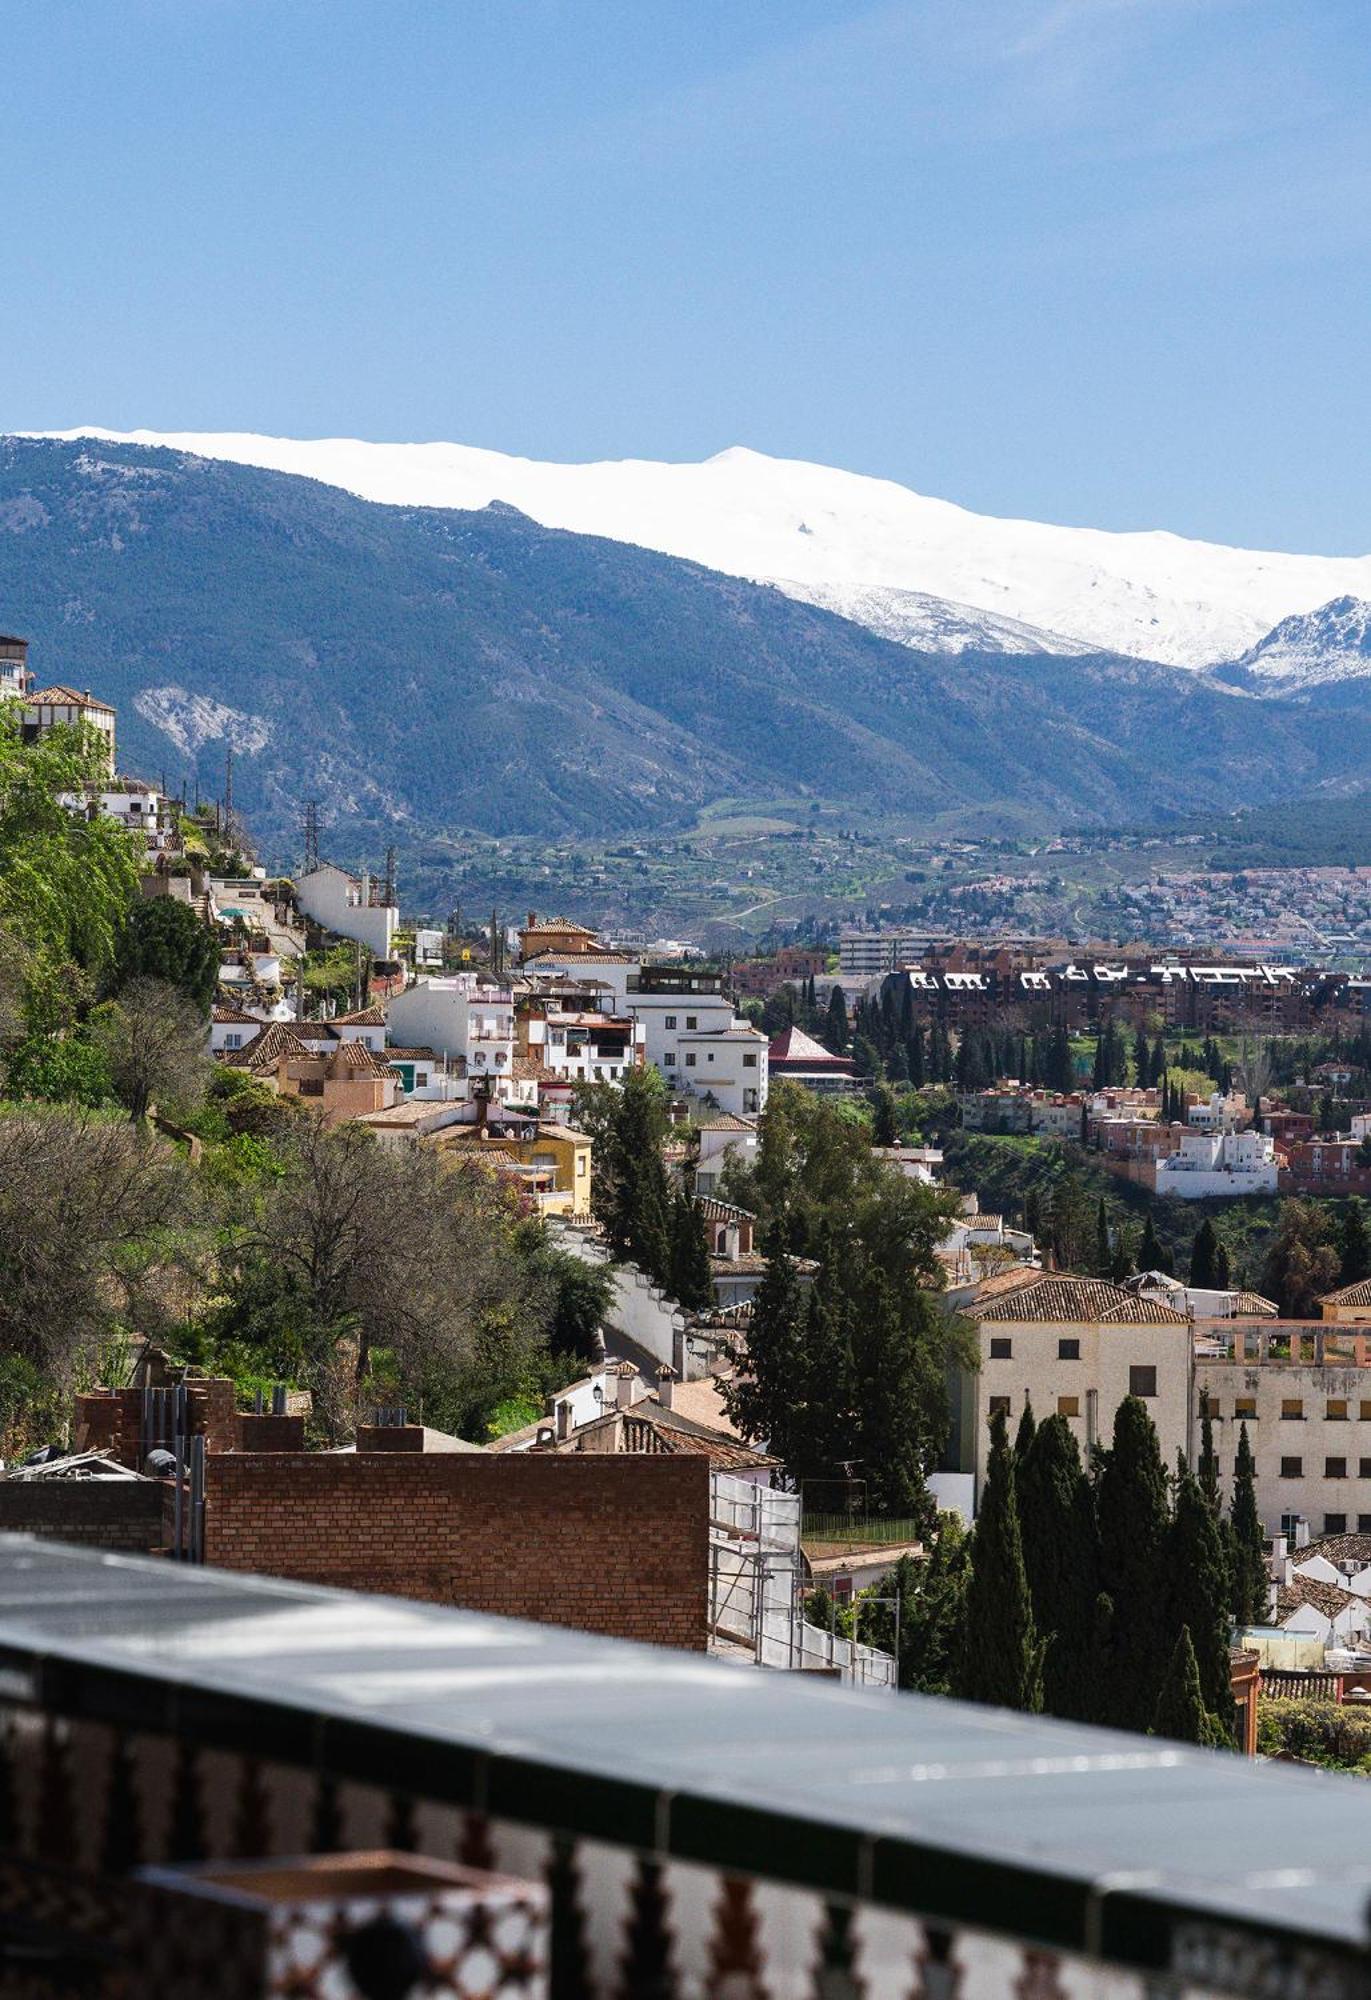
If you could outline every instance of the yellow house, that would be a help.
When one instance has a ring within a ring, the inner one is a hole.
[[[528,1122],[521,1126],[511,1125],[485,1132],[464,1124],[447,1125],[431,1137],[453,1159],[485,1160],[496,1172],[507,1177],[534,1201],[540,1214],[583,1215],[590,1210],[593,1146],[589,1136],[556,1122]]]

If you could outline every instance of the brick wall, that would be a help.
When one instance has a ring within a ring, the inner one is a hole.
[[[205,1557],[211,1564],[312,1582],[384,1592],[701,1651],[706,1644],[709,1492],[708,1462],[703,1456],[575,1456],[377,1453],[371,1454],[209,1455]]]
[[[80,1479],[25,1481],[0,1479],[0,1530],[87,1544],[118,1551],[146,1554],[164,1543],[164,1509],[169,1503],[169,1489],[155,1481],[135,1481],[98,1476]]]

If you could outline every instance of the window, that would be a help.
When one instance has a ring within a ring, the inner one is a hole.
[[[989,1400],[989,1414],[992,1418],[997,1412],[1007,1416],[1010,1412],[1010,1398],[1006,1396],[991,1396]]]
[[[758,1059],[755,1052],[745,1052],[742,1059],[744,1067],[756,1068]]]
[[[685,1066],[690,1067],[696,1066],[696,1054],[692,1052],[686,1054],[685,1061]]]
[[[1302,1477],[1302,1458],[1293,1456],[1285,1456],[1280,1459],[1280,1477],[1290,1479]]]
[[[236,1050],[242,1047],[242,1034],[234,1032],[227,1035],[225,1039],[225,1047],[230,1050]]]
[[[1363,1421],[1371,1421],[1371,1400],[1365,1399],[1360,1401],[1359,1409],[1360,1419]]]
[[[1060,1338],[1058,1344],[1058,1360],[1078,1361],[1080,1357],[1080,1343],[1078,1338]]]
[[[1284,1398],[1281,1405],[1281,1420],[1302,1421],[1304,1417],[1303,1400],[1299,1398]]]
[[[1010,1337],[992,1337],[990,1341],[990,1359],[995,1360],[1007,1360],[1012,1358],[1012,1341]]]
[[[1325,1458],[1325,1471],[1324,1475],[1326,1479],[1343,1479],[1347,1477],[1347,1461],[1345,1457],[1337,1456],[1330,1456]]]
[[[1131,1365],[1129,1371],[1129,1395],[1142,1398],[1155,1398],[1157,1392],[1156,1385],[1156,1365]]]
[[[1348,1405],[1346,1399],[1337,1399],[1329,1398],[1326,1403],[1326,1419],[1338,1421],[1347,1419]]]
[[[712,1051],[707,1052],[707,1062],[711,1064],[714,1062],[715,1058],[713,1050]]]
[[[664,1017],[663,1025],[665,1030],[670,1031],[674,1031],[677,1026],[677,1016],[673,1014],[669,1014]]]
[[[1057,1415],[1071,1419],[1080,1415],[1079,1397],[1075,1395],[1062,1395],[1057,1400]]]
[[[1235,1421],[1248,1420],[1257,1420],[1256,1397],[1239,1397],[1235,1399],[1234,1414]]]
[[[677,1059],[675,1051],[665,1051],[663,1055],[663,1067],[675,1067]]]
[[[1371,1534],[1371,1514],[1365,1513],[1359,1513],[1357,1517],[1357,1533],[1362,1534]]]
[[[1371,1479],[1371,1457],[1362,1457],[1359,1461],[1359,1471],[1358,1476],[1363,1479]]]
[[[1343,1513],[1325,1513],[1323,1534],[1328,1535],[1344,1534],[1347,1530],[1347,1515]]]
[[[686,1015],[686,1027],[687,1031],[692,1031],[696,1029],[698,1025],[698,1016]]]
[[[301,1096],[315,1096],[322,1097],[324,1089],[323,1079],[306,1079],[299,1081],[298,1091]]]

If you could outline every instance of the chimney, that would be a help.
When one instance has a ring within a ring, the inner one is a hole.
[[[657,1395],[661,1407],[669,1412],[673,1407],[674,1383],[675,1377],[673,1371],[667,1365],[661,1365],[656,1372]]]
[[[537,915],[535,911],[529,910],[527,914],[527,923],[526,928],[531,929],[535,928],[537,923]]]
[[[620,1364],[617,1374],[616,1389],[616,1406],[621,1409],[628,1409],[634,1401],[634,1393],[638,1372],[636,1367],[633,1363],[625,1361]]]
[[[571,1430],[571,1407],[569,1401],[564,1398],[555,1403],[554,1412],[556,1437],[558,1441],[563,1441],[569,1437]]]

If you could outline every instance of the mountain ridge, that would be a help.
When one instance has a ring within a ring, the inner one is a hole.
[[[731,447],[696,465],[627,460],[574,465],[553,464],[450,443],[380,444],[354,439],[291,440],[240,433],[113,432],[94,426],[45,436],[150,445],[311,477],[385,505],[475,508],[502,499],[541,524],[642,546],[797,594],[819,589],[828,608],[896,637],[902,597],[913,592],[1098,650],[1193,668],[1231,663],[1283,620],[1346,594],[1371,596],[1371,557],[1327,557],[1232,549],[1159,531],[1114,532],[984,516],[887,480]]]

